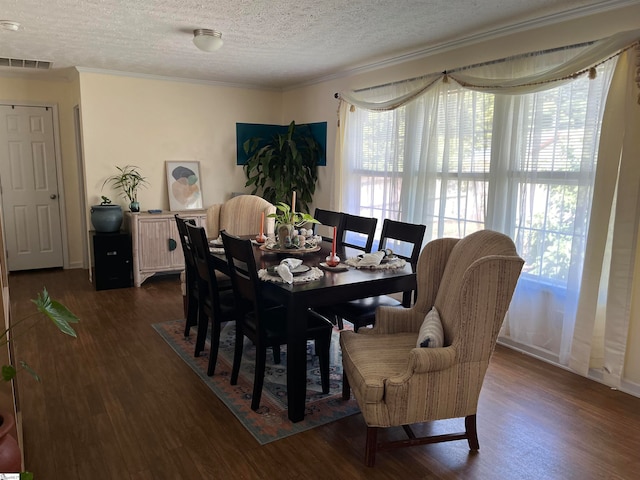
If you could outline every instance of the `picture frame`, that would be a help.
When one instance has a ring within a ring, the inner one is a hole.
[[[196,210],[203,208],[200,169],[200,161],[192,161],[178,160],[176,161],[166,161],[167,190],[168,192],[170,211]]]

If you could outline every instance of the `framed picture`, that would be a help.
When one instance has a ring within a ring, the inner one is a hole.
[[[175,211],[198,209],[203,209],[199,162],[197,161],[166,161],[166,166],[167,184],[170,210]]]

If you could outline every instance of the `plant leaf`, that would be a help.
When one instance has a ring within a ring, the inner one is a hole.
[[[20,363],[21,367],[25,370],[38,382],[42,381],[41,380],[37,373],[24,361],[21,360],[19,363]]]
[[[16,376],[17,372],[15,368],[13,366],[9,365],[3,365],[1,369],[1,372],[2,380],[6,381],[10,381]]]
[[[45,287],[41,296],[39,293],[36,300],[31,301],[36,304],[38,311],[50,318],[60,331],[72,337],[77,337],[75,330],[70,325],[70,323],[78,323],[79,319],[63,305],[58,302],[51,299]]]

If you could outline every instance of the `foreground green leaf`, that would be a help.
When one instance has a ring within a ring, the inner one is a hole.
[[[75,330],[70,325],[70,323],[78,323],[79,319],[62,304],[50,298],[45,287],[41,296],[39,293],[36,300],[32,300],[36,305],[38,310],[46,316],[51,319],[60,331],[72,337],[77,337]]]

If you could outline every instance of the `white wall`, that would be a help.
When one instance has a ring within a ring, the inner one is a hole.
[[[80,83],[88,205],[98,203],[102,193],[128,210],[127,201],[107,186],[102,190],[104,180],[116,172],[115,166],[136,165],[148,180],[149,186],[140,190],[138,195],[141,209],[169,209],[165,165],[166,160],[187,160],[200,162],[204,207],[225,201],[233,191],[244,191],[245,176],[242,167],[236,165],[235,122],[262,123],[278,123],[280,119],[282,94],[278,92],[224,87],[193,83],[160,80],[80,72]]]

